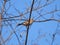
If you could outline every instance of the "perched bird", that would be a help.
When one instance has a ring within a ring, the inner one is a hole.
[[[27,26],[32,24],[34,20],[32,19],[31,18],[29,23],[29,20],[26,21],[22,23],[16,25],[18,26],[22,25]]]

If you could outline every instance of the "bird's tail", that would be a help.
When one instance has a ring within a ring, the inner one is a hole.
[[[23,25],[21,24],[17,24],[17,26]]]

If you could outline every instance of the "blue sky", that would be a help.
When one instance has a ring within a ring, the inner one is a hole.
[[[37,45],[50,45],[52,41],[52,37],[53,33],[55,33],[57,26],[58,22],[56,21],[48,21],[46,22],[35,22],[30,26],[28,40],[27,45],[34,45],[34,43],[37,43]],[[52,15],[54,15],[54,19],[60,20],[59,19],[60,17],[56,15],[60,15],[60,11],[54,12],[56,13],[48,14],[47,14],[42,17],[38,18],[37,17],[40,15],[37,13],[44,14],[47,12],[50,12],[56,9],[54,8],[57,8],[57,10],[60,10],[60,0],[55,0],[55,1],[51,3],[51,4],[47,6],[32,12],[32,17],[35,21],[36,17],[38,21],[39,20],[44,20],[44,18],[43,17],[45,17],[45,19],[48,19],[52,17]],[[12,7],[11,5],[7,12],[8,13],[10,14],[6,17],[6,18],[10,16],[10,17],[13,16],[19,16],[20,15],[15,9],[16,7],[17,11],[18,9],[20,13],[25,13],[25,10],[29,7],[31,7],[32,0],[10,0],[10,1],[12,5]],[[16,32],[20,40],[20,41],[22,44],[23,45],[25,38],[26,33],[23,31],[26,31],[26,27],[24,26],[22,26],[16,27],[17,26],[15,25],[22,22],[22,20],[18,21],[19,20],[15,21],[17,22],[13,21],[8,22],[12,25],[13,29],[15,29],[15,26],[16,28]],[[3,29],[2,34],[4,39],[7,39],[8,35],[9,37],[10,31],[12,31],[11,27],[9,25],[7,26],[3,26]],[[12,35],[10,40],[6,42],[6,45],[18,45],[18,42],[16,37],[14,33],[13,35]],[[57,33],[53,43],[53,45],[60,45],[60,34],[58,33]],[[41,4],[39,5],[43,5],[47,2],[45,0],[41,0]],[[28,19],[29,15],[29,13],[28,13],[24,15],[26,18],[23,19]],[[38,6],[38,3],[40,0],[35,4],[34,3],[34,8]],[[9,6],[9,2],[7,2],[6,5],[6,10]],[[22,38],[20,38],[20,34],[22,34]],[[8,23],[6,22],[5,22],[6,24]],[[51,1],[53,0],[49,0]],[[12,14],[12,15],[11,16],[11,14]],[[27,15],[28,16],[26,16],[26,15]],[[4,15],[4,17],[5,17],[5,16]],[[17,31],[18,30],[20,31]],[[6,32],[7,32],[7,33],[6,34]]]

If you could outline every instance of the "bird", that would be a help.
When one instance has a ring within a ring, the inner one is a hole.
[[[18,26],[22,25],[26,26],[30,25],[35,21],[32,19],[31,18],[29,23],[29,20],[26,21],[19,24],[16,25]]]

